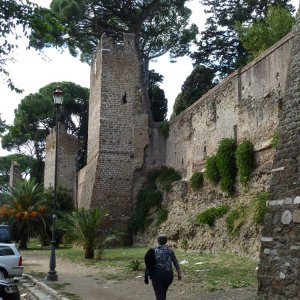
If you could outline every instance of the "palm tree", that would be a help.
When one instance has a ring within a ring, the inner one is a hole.
[[[48,215],[48,210],[49,206],[44,196],[44,189],[40,184],[36,184],[34,180],[30,180],[28,181],[19,181],[15,187],[8,187],[7,194],[7,202],[0,207],[0,219],[8,223],[12,228],[16,228],[18,231],[20,240],[19,247],[21,249],[27,249],[27,243],[30,233],[41,229],[42,225],[46,230],[46,224],[43,218]]]
[[[98,248],[99,245],[102,241],[102,236],[100,232],[101,225],[104,219],[107,214],[106,214],[99,209],[89,209],[81,208],[77,210],[72,212],[72,214],[66,214],[64,218],[57,223],[57,228],[65,231],[64,237],[64,241],[73,243],[74,241],[77,244],[82,246],[85,252],[85,259],[94,259],[94,250]]]

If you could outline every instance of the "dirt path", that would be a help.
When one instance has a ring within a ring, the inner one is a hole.
[[[44,282],[71,300],[151,300],[155,299],[153,290],[151,284],[145,285],[143,281],[143,272],[129,280],[114,281],[105,279],[100,270],[93,267],[81,265],[57,258],[57,265],[56,269],[58,274],[58,281],[55,283]],[[184,276],[182,282],[175,279],[168,293],[168,300],[187,300],[254,300],[256,293],[255,288],[236,289],[214,293],[203,292],[200,284],[185,283]],[[33,254],[24,256],[24,272],[32,275],[36,277],[44,277],[47,273],[49,269],[49,256],[37,255]],[[111,270],[111,275],[114,275],[114,270]]]

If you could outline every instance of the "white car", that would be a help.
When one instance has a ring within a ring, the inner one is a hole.
[[[12,244],[0,243],[0,279],[7,278],[17,277],[21,277],[23,273],[22,258],[21,254],[13,243]]]

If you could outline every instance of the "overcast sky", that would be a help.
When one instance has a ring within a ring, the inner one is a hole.
[[[20,95],[10,91],[4,83],[0,81],[0,94],[2,101],[0,112],[2,119],[6,120],[7,124],[12,124],[14,117],[14,110],[20,102],[23,97],[31,93],[35,93],[42,87],[52,82],[59,81],[70,81],[78,84],[84,87],[89,87],[90,71],[88,65],[80,62],[78,58],[71,57],[66,50],[65,52],[55,49],[49,49],[45,50],[46,57],[33,50],[26,50],[26,42],[24,42],[14,54],[15,59],[15,63],[9,63],[7,67],[13,80],[17,87],[24,89],[24,93]],[[176,97],[180,91],[181,86],[186,78],[192,71],[192,64],[190,59],[186,57],[178,59],[176,63],[170,63],[167,54],[156,61],[150,64],[150,68],[164,76],[164,82],[160,87],[164,89],[168,102],[168,117],[172,112],[173,105]],[[196,23],[200,31],[204,28],[205,18],[203,7],[199,4],[199,0],[193,0],[188,3],[193,12],[191,22]],[[51,0],[35,0],[34,2],[44,6],[49,6]],[[297,9],[299,5],[299,0],[292,0],[291,2]],[[5,155],[8,153],[0,148],[0,155]]]

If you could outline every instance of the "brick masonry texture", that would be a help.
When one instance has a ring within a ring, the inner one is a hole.
[[[262,296],[268,299],[300,299],[300,211],[299,207],[300,191],[300,165],[299,161],[300,145],[299,140],[300,126],[300,71],[299,67],[300,63],[300,56],[299,52],[300,46],[299,18],[298,24],[295,28],[294,35],[286,81],[286,85],[278,129],[280,134],[273,165],[273,171],[270,186],[270,199],[267,210],[264,227],[262,233],[263,238],[261,243],[260,262],[258,273],[258,295]]]
[[[78,202],[80,207],[99,207],[109,213],[109,222],[113,228],[124,229],[133,213],[135,172],[143,166],[145,157],[144,151],[149,142],[149,132],[147,108],[140,83],[141,69],[137,52],[135,48],[135,35],[125,34],[123,44],[118,44],[104,35],[98,48],[91,70],[91,87],[89,109],[88,147],[87,166],[79,173],[79,187]]]

